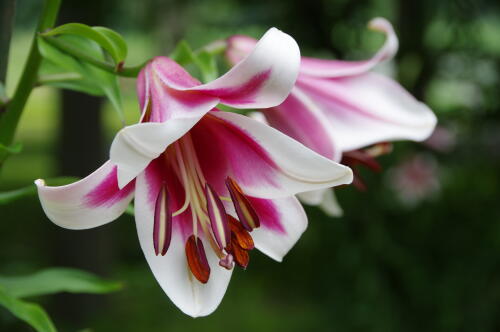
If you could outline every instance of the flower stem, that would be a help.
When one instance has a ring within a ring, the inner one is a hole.
[[[11,145],[22,113],[26,103],[37,81],[38,70],[40,66],[42,58],[38,51],[36,40],[36,34],[52,27],[55,23],[58,13],[60,5],[60,0],[45,0],[39,23],[30,48],[29,54],[22,73],[16,89],[12,98],[6,106],[5,112],[0,115],[0,145],[7,147]],[[6,149],[0,149],[0,168],[9,154]]]

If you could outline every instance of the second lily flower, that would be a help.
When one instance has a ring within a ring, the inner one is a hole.
[[[324,156],[332,160],[341,162],[343,155],[347,152],[387,141],[402,140],[423,141],[433,132],[437,120],[432,111],[424,104],[418,101],[395,81],[383,75],[370,72],[378,64],[391,59],[398,50],[398,40],[391,24],[383,18],[375,18],[368,23],[371,29],[383,32],[386,36],[385,44],[370,60],[358,61],[328,60],[302,57],[298,79],[289,97],[279,106],[263,110],[261,114],[264,121]],[[256,40],[248,36],[237,35],[229,38],[226,56],[231,64],[238,64],[250,51],[255,46]],[[320,205],[331,214],[339,214],[341,210],[337,205],[331,190],[323,190],[300,195],[302,201],[314,205]]]

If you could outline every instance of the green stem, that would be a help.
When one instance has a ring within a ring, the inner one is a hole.
[[[42,86],[42,85],[46,85],[52,83],[66,82],[69,81],[78,80],[82,79],[82,77],[79,73],[61,73],[57,74],[43,75],[38,77],[37,85]]]
[[[13,96],[6,108],[6,111],[0,116],[0,143],[4,146],[9,146],[12,144],[17,127],[22,113],[26,103],[36,83],[38,71],[42,59],[37,47],[36,40],[36,35],[52,27],[55,23],[58,13],[60,5],[60,0],[45,0],[39,23],[31,45],[30,51],[21,76]],[[4,149],[0,151],[0,167],[8,156],[8,152]]]

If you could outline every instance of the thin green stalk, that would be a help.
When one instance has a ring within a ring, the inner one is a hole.
[[[37,34],[46,30],[54,25],[57,17],[60,5],[60,0],[45,0],[39,23],[34,37],[32,43],[26,63],[16,89],[12,98],[8,104],[4,113],[0,115],[0,144],[4,146],[9,146],[12,144],[17,127],[22,113],[26,103],[36,83],[38,71],[42,58],[38,51],[36,40]],[[8,156],[9,153],[4,149],[0,149],[0,167]]]
[[[75,80],[79,80],[83,77],[80,74],[76,73],[58,73],[60,74],[55,74],[45,75],[39,76],[38,79],[37,85],[41,86],[53,83],[65,82]]]

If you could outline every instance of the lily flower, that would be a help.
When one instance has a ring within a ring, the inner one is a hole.
[[[432,133],[437,121],[432,111],[424,104],[418,101],[396,82],[390,78],[370,71],[379,63],[392,59],[398,49],[398,40],[391,24],[383,18],[375,18],[369,22],[369,28],[383,32],[386,36],[386,41],[380,50],[370,59],[361,61],[328,60],[302,57],[298,79],[289,97],[280,105],[262,111],[264,120],[269,124],[324,156],[335,161],[341,161],[343,153],[386,141],[405,140],[422,141]],[[231,64],[238,64],[256,43],[255,39],[245,36],[237,35],[229,38],[226,56]],[[307,204],[328,206],[335,203],[335,198],[331,192],[322,191],[301,195],[301,199]],[[340,214],[339,206],[333,208],[332,214]]]
[[[164,57],[156,57],[140,73],[137,84],[142,115],[140,123],[121,129],[111,145],[110,161],[81,181],[63,187],[47,187],[42,180],[36,180],[40,201],[46,214],[53,223],[69,229],[87,229],[108,223],[122,214],[134,198],[135,219],[140,245],[153,274],[166,294],[181,311],[194,317],[208,315],[217,308],[227,288],[234,265],[246,268],[249,262],[249,251],[255,247],[279,262],[307,228],[307,216],[294,194],[352,182],[352,170],[318,154],[274,128],[239,114],[218,111],[215,106],[219,103],[241,108],[274,107],[286,98],[297,77],[300,55],[297,45],[291,37],[275,29],[271,29],[240,64],[215,81],[202,85],[174,61]]]

